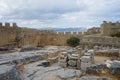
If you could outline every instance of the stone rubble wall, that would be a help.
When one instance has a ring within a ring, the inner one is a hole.
[[[64,53],[61,53],[60,57],[60,61],[59,62],[60,66],[65,67],[71,68],[74,69],[79,69],[86,70],[86,67],[90,66],[94,61],[94,52],[87,53],[82,56],[79,54],[75,54],[75,52],[70,53],[66,52],[62,52]],[[79,53],[80,53],[80,52],[79,51]],[[82,53],[81,52],[81,54],[82,54]],[[87,56],[86,57],[86,55],[87,55]]]
[[[101,71],[107,69],[107,66],[104,64],[99,64],[97,65],[92,65],[86,68],[86,73],[89,74],[101,74],[103,72]]]
[[[108,67],[107,64],[100,64],[92,65],[86,68],[86,74],[90,74],[99,75],[112,75],[117,76],[120,80],[120,77],[117,75],[120,75],[120,64],[118,61],[117,63],[113,63],[112,66]]]

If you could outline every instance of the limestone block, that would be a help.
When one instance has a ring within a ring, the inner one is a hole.
[[[68,65],[73,67],[77,67],[77,61],[71,60],[69,60],[68,63]]]
[[[89,62],[82,62],[81,60],[81,69],[86,71],[86,68],[90,66],[92,64]]]
[[[80,70],[68,69],[63,69],[59,71],[57,75],[59,76],[57,77],[61,77],[59,78],[66,80],[72,79],[71,78],[76,76],[77,77],[81,76],[81,74],[82,74]]]
[[[62,67],[67,67],[67,63],[65,62],[59,62],[59,65]]]
[[[81,62],[91,62],[91,57],[89,56],[82,56],[81,58]]]
[[[50,61],[51,65],[53,63],[57,63],[58,61],[58,57],[53,57],[55,58],[49,58],[48,61]]]

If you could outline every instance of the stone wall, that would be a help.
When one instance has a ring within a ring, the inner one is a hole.
[[[51,30],[41,30],[26,28],[22,27],[18,27],[16,23],[13,23],[12,27],[11,25],[10,27],[10,23],[5,23],[5,26],[2,25],[2,23],[0,23],[0,46],[6,45],[11,47],[12,45],[15,46],[20,46],[18,47],[25,45],[31,45],[38,46],[53,45],[67,45],[66,42],[66,40],[72,36],[76,36],[76,37],[80,38],[82,37],[82,33],[80,32],[76,33],[78,32],[72,32],[74,33],[69,32],[63,33],[65,32],[60,32],[58,33]]]
[[[114,22],[116,23],[110,22],[103,21],[103,22],[100,27],[96,28],[98,27],[94,27],[87,30],[87,32],[84,32],[82,39],[80,43],[80,45],[83,49],[86,48],[93,48],[95,46],[102,46],[102,47],[106,46],[120,48],[120,38],[118,37],[111,37],[111,35],[115,34],[120,32],[120,22]]]
[[[118,32],[120,32],[120,22],[112,23],[113,22],[108,22],[104,21],[102,25],[101,23],[101,35],[105,36],[109,36]]]
[[[16,33],[20,28],[17,27],[16,23],[13,23],[13,26],[10,26],[10,23],[5,23],[5,26],[2,25],[2,23],[0,23],[0,45],[14,44],[14,40],[16,35]]]
[[[94,48],[92,47],[97,46],[108,47],[106,46],[113,47],[120,48],[120,38],[115,37],[101,36],[91,35],[87,35],[89,36],[84,36],[81,41],[80,44],[81,47],[86,48]]]
[[[101,30],[99,27],[93,27],[89,29],[88,29],[86,33],[85,31],[85,35],[89,35],[96,34],[100,34]]]
[[[94,35],[98,34],[104,36],[110,36],[119,32],[120,32],[120,22],[114,22],[116,23],[104,21],[103,22],[100,26],[101,27],[93,27],[87,30],[88,31],[83,34],[88,35]]]

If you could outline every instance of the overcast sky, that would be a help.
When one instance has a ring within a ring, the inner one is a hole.
[[[116,21],[120,21],[120,0],[0,0],[0,22],[4,22],[2,23],[9,22],[17,22],[18,26],[28,27],[37,28],[55,27],[84,27],[88,28],[89,27],[100,26],[103,20],[115,22]]]

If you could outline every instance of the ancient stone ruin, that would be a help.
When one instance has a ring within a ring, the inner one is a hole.
[[[5,23],[4,27],[1,22],[0,25],[0,80],[120,80],[120,47],[119,43],[120,41],[119,37],[111,37],[110,35],[115,32],[113,31],[119,32],[119,22],[114,23],[110,23],[104,22],[101,26],[100,28],[92,28],[83,34],[80,32],[72,32],[74,33],[68,32],[64,33],[64,32],[57,33],[51,30],[40,30],[25,28],[20,28],[15,22],[11,27],[9,23]],[[79,38],[80,38],[80,43],[77,47],[73,47],[67,46],[66,41],[70,36],[75,36]],[[104,32],[108,29],[109,29],[107,33]],[[53,45],[57,45],[58,46],[53,46]]]

